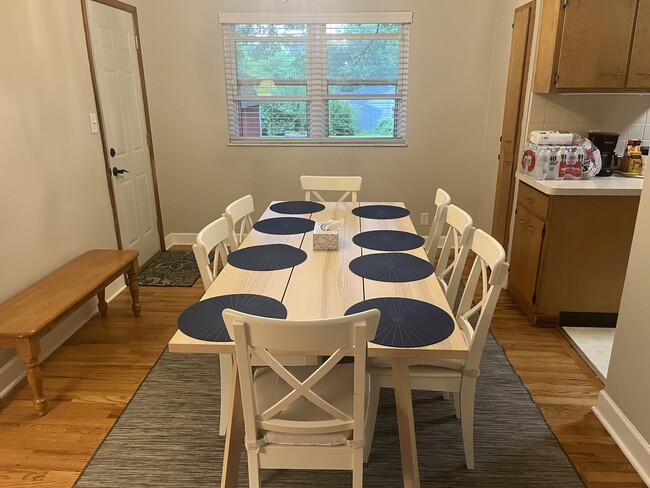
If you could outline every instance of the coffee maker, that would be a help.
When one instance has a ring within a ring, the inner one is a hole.
[[[615,148],[618,142],[619,134],[611,132],[599,131],[590,131],[588,137],[599,150],[601,154],[602,162],[602,166],[600,172],[595,176],[608,176],[612,175],[614,169],[618,168],[618,157],[615,152]]]

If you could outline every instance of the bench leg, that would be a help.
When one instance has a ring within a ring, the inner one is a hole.
[[[103,318],[107,316],[108,305],[105,299],[105,289],[104,289],[99,292],[97,296],[98,298],[98,307],[100,314]]]
[[[141,312],[141,306],[139,302],[139,287],[138,276],[139,270],[137,258],[131,263],[131,268],[127,272],[127,279],[129,286],[130,292],[132,299],[132,309],[135,317],[139,317]]]
[[[27,372],[27,380],[33,393],[33,405],[39,415],[45,415],[47,412],[47,401],[43,394],[42,373],[39,364],[40,344],[38,339],[32,337],[18,342],[17,347],[17,351],[19,356],[26,366]]]

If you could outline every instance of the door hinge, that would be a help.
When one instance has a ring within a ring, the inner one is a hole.
[[[536,302],[536,294],[537,293],[533,294],[532,299],[532,304],[535,304]]]
[[[500,153],[497,158],[499,161],[500,159]]]
[[[146,136],[147,145],[150,146],[151,146],[151,137],[149,133],[147,133]]]
[[[559,73],[556,72],[554,76],[553,83],[556,85],[558,83],[559,79]]]
[[[542,238],[546,237],[545,236],[546,230],[545,225],[542,229],[541,234]]]
[[[501,135],[499,141],[502,142],[503,138]]]
[[[562,6],[565,7],[567,6],[568,2],[568,0],[563,0],[563,2]]]
[[[135,49],[138,50],[139,50],[139,43],[138,36],[136,35],[134,36],[135,42]]]

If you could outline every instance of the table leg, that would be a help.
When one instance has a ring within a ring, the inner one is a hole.
[[[222,470],[221,485],[222,488],[232,488],[238,486],[238,478],[241,448],[243,444],[244,428],[243,410],[241,400],[241,389],[238,374],[238,367],[236,358],[233,354],[232,381],[230,404],[230,417],[227,429]]]
[[[393,383],[396,405],[404,485],[405,488],[419,488],[420,485],[413,410],[408,362],[408,359],[398,358],[392,358]]]
[[[127,278],[131,296],[132,298],[132,309],[135,317],[139,317],[141,313],[141,306],[139,302],[139,284],[138,279],[139,269],[137,259],[136,257],[132,262],[130,268],[127,272]]]
[[[107,316],[108,305],[105,299],[105,289],[104,289],[99,292],[97,296],[98,298],[98,307],[100,314],[103,318]]]
[[[39,364],[40,344],[37,338],[32,337],[21,340],[17,342],[17,351],[19,356],[26,366],[27,372],[27,380],[33,393],[33,405],[38,414],[43,417],[47,412],[47,401],[43,393],[42,374]]]

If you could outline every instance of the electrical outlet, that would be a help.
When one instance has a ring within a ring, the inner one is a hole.
[[[429,213],[421,213],[420,218],[420,225],[428,225],[429,223]]]

